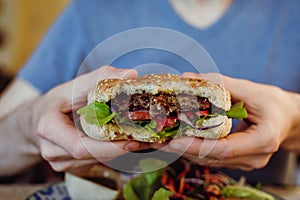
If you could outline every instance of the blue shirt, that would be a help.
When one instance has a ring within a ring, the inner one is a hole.
[[[234,77],[243,78],[258,82],[277,85],[283,89],[300,92],[300,61],[298,57],[300,45],[299,13],[300,3],[296,1],[250,0],[245,1],[235,0],[221,19],[210,27],[203,30],[198,29],[184,22],[174,11],[166,0],[141,0],[123,1],[119,0],[107,1],[91,0],[87,1],[81,0],[76,0],[71,2],[49,31],[35,52],[20,72],[19,77],[26,80],[43,93],[55,86],[76,76],[83,61],[97,45],[114,35],[134,28],[151,27],[159,27],[173,30],[186,35],[194,40],[204,48],[218,67],[220,73]],[[146,49],[133,51],[119,57],[110,64],[117,67],[134,67],[149,63],[159,63],[163,65],[170,66],[179,72],[188,71],[193,71],[193,67],[185,60],[168,52],[157,49]],[[103,50],[103,56],[109,55],[109,51],[115,51],[111,48]],[[89,71],[98,67],[103,63],[99,63],[88,67]],[[170,41],[180,47],[180,41]],[[158,41],[161,35],[157,35]],[[125,46],[120,43],[120,47]]]

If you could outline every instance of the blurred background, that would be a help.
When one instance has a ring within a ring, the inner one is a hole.
[[[30,56],[33,52],[44,35],[55,19],[68,3],[71,0],[0,0],[0,94],[7,85]],[[0,177],[0,183],[27,182],[31,182],[35,183],[49,181],[54,178],[56,178],[56,174],[53,173],[48,164],[41,162],[43,163],[39,163],[30,170],[22,174],[11,177]]]
[[[6,86],[8,82],[17,72],[19,68],[23,65],[34,50],[41,39],[53,21],[65,7],[70,0],[4,0],[0,0],[0,88],[1,90]]]

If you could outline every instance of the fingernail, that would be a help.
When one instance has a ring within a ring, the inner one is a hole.
[[[136,142],[130,142],[125,145],[125,149],[128,151],[134,151],[139,149],[140,147],[140,143]]]

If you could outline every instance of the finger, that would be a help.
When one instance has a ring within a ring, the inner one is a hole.
[[[42,158],[48,161],[52,161],[67,160],[74,158],[67,152],[62,148],[54,144],[48,140],[42,139],[41,140],[41,146],[40,144],[41,150],[41,154]]]
[[[233,132],[240,132],[246,130],[248,127],[249,129],[249,123],[248,123],[245,121],[240,121],[236,127],[235,128]]]
[[[58,172],[62,172],[67,171],[71,169],[76,168],[93,164],[99,163],[100,162],[96,159],[84,160],[77,160],[72,159],[68,160],[62,161],[57,161],[49,162],[49,163],[53,170],[57,171]]]
[[[114,158],[130,152],[141,150],[145,149],[145,147],[142,143],[135,141],[113,141],[115,142],[107,141],[99,141],[91,139],[87,136],[83,136],[81,139],[82,142],[85,147],[90,153],[92,155],[97,159],[100,161],[104,161],[113,159]]]
[[[133,69],[120,69],[109,66],[103,66],[98,69],[86,74],[80,76],[71,81],[67,82],[56,87],[48,92],[47,95],[48,99],[53,100],[56,100],[51,102],[51,103],[54,108],[56,103],[59,108],[65,112],[71,112],[73,107],[74,110],[85,104],[86,102],[87,95],[91,88],[99,81],[104,79],[113,78],[132,78],[137,77],[137,71]],[[64,99],[64,104],[60,104],[60,103],[55,101],[58,99]]]
[[[181,75],[184,77],[191,78],[201,78],[200,74],[191,72],[185,72]]]
[[[218,159],[207,158],[203,158],[199,159],[198,157],[190,155],[184,154],[183,156],[192,162],[202,166],[217,167],[224,167],[230,169],[238,169],[246,171],[248,171],[252,169],[250,168],[240,164],[234,163],[236,164],[230,164],[224,165],[226,164],[220,164]]]
[[[250,170],[259,169],[265,167],[269,161],[271,157],[271,154],[252,155],[248,156],[241,157],[229,159],[225,159],[223,160],[211,158],[209,157],[199,158],[195,156],[187,154],[184,154],[184,157],[186,157],[191,160],[201,165],[208,166],[217,167],[236,168],[234,169]]]
[[[73,122],[65,115],[58,113],[54,112],[52,113],[48,113],[42,116],[39,122],[38,127],[38,135],[45,140],[48,140],[53,143],[57,145],[74,157],[74,155],[79,159],[87,159],[92,157],[88,151],[82,146],[79,135],[82,134],[79,130],[75,129]]]
[[[226,159],[251,155],[267,154],[276,152],[278,150],[280,141],[275,135],[269,134],[263,134],[266,132],[272,132],[272,128],[266,128],[271,126],[253,125],[243,132],[238,132],[231,134],[224,138],[216,140],[203,139],[190,137],[183,137],[171,140],[170,147],[179,152],[184,151],[189,154],[196,155],[203,157],[208,156],[212,158],[219,159]]]
[[[207,73],[197,73],[189,72],[185,72],[181,75],[184,77],[191,78],[198,78],[207,80],[213,82],[217,83],[222,86],[224,85],[223,81],[222,76],[221,74],[213,72]]]
[[[111,78],[132,78],[137,77],[137,71],[132,69],[120,69],[109,66],[105,66],[89,73],[76,78],[74,81],[68,83],[69,91],[73,93],[68,95],[74,99],[76,99],[81,97],[85,95],[82,94],[86,94],[95,84],[96,83],[101,80]]]
[[[222,75],[223,80],[225,88],[229,90],[232,98],[234,100],[242,101],[246,101],[250,99],[260,99],[258,95],[256,83],[247,80],[241,79],[233,78],[226,76]]]
[[[180,153],[179,151],[172,148],[170,146],[168,143],[153,143],[152,145],[151,143],[151,148],[154,149],[166,152],[173,153],[181,154],[181,156],[184,152],[181,151]]]
[[[134,151],[138,150],[143,147],[139,142],[131,141],[126,141],[108,142],[96,140],[90,138],[80,131],[75,128],[73,123],[67,116],[51,113],[42,117],[38,127],[38,132],[41,137],[59,146],[67,152],[74,158],[79,159],[88,159],[96,157],[98,158],[107,157],[115,157],[123,154],[129,151]],[[56,124],[49,127],[49,121],[51,121],[51,124]]]
[[[242,79],[233,78],[223,75],[215,73],[200,74],[189,72],[185,72],[182,76],[190,78],[199,78],[208,77],[205,79],[209,80],[211,79],[215,79],[219,80],[215,82],[225,83],[224,84],[225,88],[229,90],[231,95],[233,99],[243,100],[247,100],[250,97],[254,98],[253,94],[254,95],[256,96],[256,92],[254,92],[253,88],[256,88],[254,83],[250,81]],[[218,81],[220,80],[221,77],[222,81]]]

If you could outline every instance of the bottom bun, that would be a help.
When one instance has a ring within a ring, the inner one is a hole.
[[[185,135],[189,136],[205,138],[210,139],[218,139],[224,137],[229,134],[230,131],[232,126],[232,119],[227,117],[228,116],[218,116],[204,121],[202,125],[205,127],[206,126],[211,126],[222,123],[223,124],[217,127],[205,130],[201,130],[193,129],[191,128],[186,130]]]

